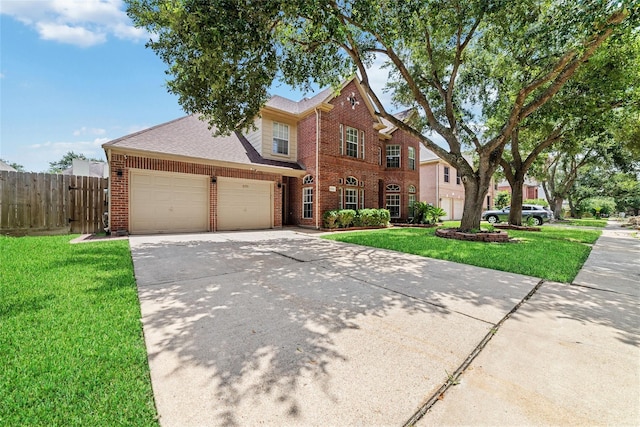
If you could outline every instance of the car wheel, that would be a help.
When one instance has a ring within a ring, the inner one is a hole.
[[[498,217],[494,215],[491,215],[487,217],[487,221],[492,224],[498,223]]]
[[[539,226],[542,225],[543,222],[541,218],[537,217],[533,217],[533,222],[535,226]]]

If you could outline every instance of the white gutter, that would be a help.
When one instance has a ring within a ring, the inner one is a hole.
[[[109,173],[108,182],[108,192],[107,190],[108,198],[108,219],[107,217],[108,225],[108,229],[110,233],[113,231],[112,228],[112,182],[111,159],[111,149],[106,149],[106,154]]]

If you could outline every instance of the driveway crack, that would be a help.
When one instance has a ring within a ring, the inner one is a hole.
[[[494,325],[491,329],[457,369],[452,374],[448,375],[447,381],[415,412],[403,426],[404,427],[414,426],[441,397],[452,385],[458,384],[458,379],[487,345],[503,324],[527,301],[535,294],[545,281],[541,279],[534,288],[510,311],[498,322]]]

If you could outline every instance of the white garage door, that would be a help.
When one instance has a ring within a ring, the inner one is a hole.
[[[209,208],[209,176],[139,170],[132,170],[130,177],[130,233],[135,234],[189,232],[199,232],[208,230]]]
[[[458,220],[462,218],[464,207],[464,200],[462,199],[454,199],[453,218],[454,219]]]
[[[218,230],[263,229],[273,227],[273,183],[268,181],[228,178],[219,177],[217,181],[217,210]]]
[[[446,213],[447,214],[441,218],[444,220],[450,220],[452,219],[453,199],[449,198],[442,198],[440,202],[440,206]]]

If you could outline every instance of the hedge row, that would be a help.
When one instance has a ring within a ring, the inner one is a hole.
[[[344,209],[340,210],[334,210],[326,211],[323,216],[323,227],[329,229],[355,227],[369,227],[388,226],[390,219],[390,212],[386,209],[361,209],[359,210]]]

